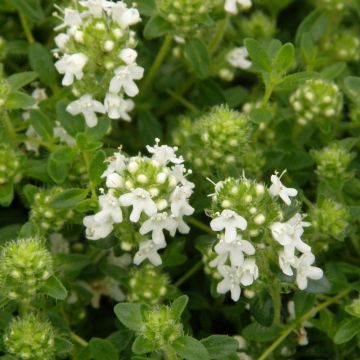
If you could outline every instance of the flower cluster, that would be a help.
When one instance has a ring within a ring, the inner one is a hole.
[[[279,254],[279,264],[284,273],[292,275],[291,266],[297,269],[297,282],[300,289],[305,289],[307,278],[318,278],[321,270],[310,266],[314,260],[309,246],[302,242],[301,238],[303,227],[309,224],[303,222],[301,215],[297,214],[285,223],[277,221],[283,219],[282,207],[277,202],[278,196],[287,206],[291,205],[291,198],[297,195],[296,189],[285,187],[276,173],[270,177],[272,184],[268,189],[262,184],[249,180],[244,177],[240,179],[227,178],[226,180],[215,185],[215,192],[212,196],[212,207],[208,214],[214,219],[209,223],[213,231],[219,232],[218,241],[214,248],[217,256],[209,265],[215,267],[224,279],[217,286],[218,293],[222,294],[230,291],[232,299],[238,301],[241,291],[240,285],[249,286],[259,277],[259,270],[255,260],[256,250],[253,242],[265,241],[270,229],[273,239],[283,246],[283,250]],[[295,249],[304,252],[304,256],[297,258],[295,254]],[[258,244],[258,249],[262,249],[265,244]]]
[[[241,11],[245,11],[251,8],[252,4],[252,1],[250,0],[225,0],[224,8],[226,12],[230,13],[230,14],[234,15],[238,14],[239,8]]]
[[[248,52],[246,48],[244,47],[236,47],[233,49],[227,54],[226,59],[230,65],[236,68],[242,69],[244,70],[249,69],[252,65],[251,61],[248,58]]]
[[[59,187],[53,187],[49,189],[42,189],[37,192],[34,197],[34,201],[31,207],[30,216],[30,221],[39,226],[43,232],[51,231],[54,232],[61,230],[67,221],[73,217],[74,211],[71,209],[53,208],[52,203],[56,196],[60,195],[63,191],[63,188]]]
[[[136,44],[135,33],[129,28],[140,21],[140,15],[136,8],[128,7],[123,1],[115,2],[104,0],[87,0],[78,2],[78,9],[71,8],[59,9],[63,14],[62,24],[58,26],[55,30],[65,30],[54,38],[58,47],[56,55],[61,52],[62,56],[55,64],[57,71],[63,75],[62,85],[66,86],[72,85],[72,92],[79,99],[70,103],[67,107],[67,111],[74,115],[82,114],[85,118],[87,124],[90,128],[97,124],[97,113],[106,114],[112,119],[122,119],[126,121],[131,121],[128,112],[134,108],[133,100],[125,99],[125,95],[132,97],[136,96],[139,91],[135,81],[142,78],[144,69],[136,64],[137,53],[134,49]]]
[[[257,175],[263,163],[261,154],[251,146],[251,140],[252,130],[246,115],[230,109],[225,106],[217,106],[209,112],[193,121],[186,117],[182,118],[179,125],[173,133],[173,142],[180,147],[187,160],[191,162],[193,168],[204,177],[217,176],[225,176],[230,174],[236,176],[244,169],[249,173]]]
[[[169,280],[167,275],[163,274],[156,268],[150,264],[144,264],[146,265],[135,268],[131,271],[131,278],[129,282],[129,291],[127,295],[127,300],[130,302],[138,302],[142,303],[155,304],[159,303],[166,294],[168,290],[168,286]]]
[[[252,13],[249,17],[245,18],[240,18],[238,26],[239,26],[242,32],[244,37],[253,37],[259,39],[270,39],[274,34],[276,30],[275,24],[271,18],[262,11],[259,10]]]
[[[38,360],[50,360],[54,358],[55,352],[55,330],[49,321],[43,320],[40,316],[33,314],[29,314],[22,317],[13,319],[7,329],[3,338],[4,344],[7,351],[18,359],[25,360],[31,359]]]
[[[8,145],[5,143],[0,144],[0,185],[10,183],[18,182],[21,178],[20,170],[21,164],[20,158],[19,154]]]
[[[337,85],[332,82],[325,80],[317,79],[315,80],[308,80],[293,93],[290,98],[290,103],[296,114],[297,120],[300,125],[305,125],[311,122],[327,125],[325,124],[327,123],[333,122],[340,118],[343,104],[342,95]]]
[[[38,290],[53,273],[53,263],[51,254],[46,248],[43,242],[37,238],[27,238],[9,242],[2,249],[0,255],[0,284],[1,292],[11,299],[18,300],[24,300],[33,298]]]
[[[175,34],[179,36],[185,37],[194,33],[202,24],[206,22],[206,18],[210,10],[211,2],[212,1],[206,0],[156,0],[157,6],[160,15],[170,23],[174,29]]]
[[[86,235],[88,239],[95,240],[107,237],[117,226],[122,227],[123,223],[132,232],[137,231],[142,235],[140,239],[139,250],[135,255],[134,262],[137,266],[147,258],[155,267],[161,264],[161,259],[157,251],[166,247],[164,230],[167,230],[173,237],[177,230],[182,234],[188,233],[190,229],[182,218],[191,214],[195,211],[189,204],[189,198],[193,191],[194,184],[187,180],[186,176],[189,172],[184,167],[182,157],[177,157],[176,152],[177,148],[172,148],[165,145],[159,145],[158,138],[154,147],[146,146],[152,157],[141,156],[129,157],[120,151],[108,159],[108,166],[103,175],[106,180],[107,193],[103,189],[103,194],[99,196],[100,211],[93,215],[86,216],[83,221],[86,228]],[[151,236],[149,240],[144,235]],[[132,229],[136,225],[138,230]]]

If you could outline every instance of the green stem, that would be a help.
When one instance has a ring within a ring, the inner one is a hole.
[[[180,103],[186,108],[192,112],[196,112],[199,110],[193,104],[184,98],[182,96],[171,90],[167,90],[166,92],[170,95],[176,100]]]
[[[274,315],[273,324],[279,325],[281,322],[281,289],[279,281],[275,278],[274,278],[269,289],[273,304],[274,311]]]
[[[166,360],[178,360],[178,358],[173,348],[169,345],[165,345],[162,349],[164,354],[164,356]]]
[[[8,137],[11,141],[15,143],[17,140],[17,135],[12,123],[7,112],[5,111],[3,111],[1,118],[2,122],[4,126],[5,132],[7,133]]]
[[[290,333],[294,331],[298,326],[316,315],[320,311],[325,308],[337,302],[349,293],[350,289],[348,289],[341,292],[335,296],[313,308],[302,316],[301,318],[289,325],[275,341],[261,354],[258,360],[264,360],[284,341]]]
[[[151,82],[159,69],[165,58],[170,49],[173,38],[173,34],[172,33],[168,33],[164,39],[163,43],[159,51],[155,60],[147,74],[144,80],[141,91],[143,97],[145,95]]]
[[[188,217],[188,222],[196,227],[201,230],[205,231],[207,233],[215,236],[214,232],[212,231],[210,227],[204,224],[200,221],[195,218],[191,217],[189,219]]]
[[[83,153],[82,151],[82,155],[87,171],[88,175],[90,175],[90,161],[88,153],[84,151]],[[96,190],[93,183],[90,181],[89,180],[89,184],[92,196],[92,200],[96,200],[97,199]]]
[[[188,280],[188,279],[202,267],[202,261],[199,261],[191,268],[179,279],[175,282],[174,286],[177,287],[178,287]]]
[[[30,301],[25,300],[21,300],[19,304],[18,309],[20,316],[25,316],[28,312],[31,306],[29,302]]]
[[[26,37],[29,43],[31,44],[35,42],[35,40],[31,31],[29,25],[25,16],[20,12],[19,11],[19,15],[20,21],[22,26]]]
[[[84,339],[75,333],[74,332],[70,332],[71,338],[80,345],[84,347],[86,347],[88,344],[88,342]]]
[[[266,86],[264,96],[262,102],[262,106],[266,105],[269,101],[272,94],[273,90],[275,86],[275,85],[272,81],[269,86]]]

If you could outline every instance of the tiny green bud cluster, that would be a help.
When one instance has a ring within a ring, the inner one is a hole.
[[[140,267],[133,269],[130,276],[129,287],[129,291],[127,296],[128,302],[136,302],[152,304],[158,304],[167,292],[168,291],[167,287],[169,282],[168,276],[162,273],[156,268],[152,264],[147,264]]]
[[[320,150],[315,150],[311,152],[316,162],[317,166],[316,172],[319,178],[326,179],[330,180],[347,179],[350,175],[349,171],[347,171],[348,167],[355,156],[355,153],[350,152],[346,149],[342,147],[337,143],[335,142]]]
[[[5,104],[7,100],[11,90],[10,84],[8,82],[3,76],[1,69],[0,70],[0,111]]]
[[[14,151],[11,147],[5,144],[1,144],[0,147],[0,185],[8,183],[11,183],[19,181],[21,176],[19,172],[20,170],[20,165],[21,165],[18,153]]]
[[[310,218],[315,231],[319,234],[320,237],[325,237],[328,246],[328,238],[329,236],[341,241],[343,240],[347,232],[349,226],[350,216],[348,209],[344,206],[330,199],[326,198],[319,202],[314,208],[310,209]]]
[[[31,205],[30,220],[34,223],[40,226],[40,227],[44,232],[51,231],[55,232],[61,230],[66,222],[71,219],[74,213],[73,209],[67,209],[53,208],[52,203],[56,196],[57,196],[63,192],[63,189],[60,187],[54,187],[50,189],[45,189],[39,190],[37,194],[35,195],[33,204]]]
[[[46,248],[43,242],[37,238],[29,238],[27,239],[21,239],[7,243],[2,249],[0,255],[0,286],[3,294],[6,294],[8,298],[16,300],[28,299],[34,297],[38,290],[53,273],[53,262],[51,254]]]
[[[271,18],[261,11],[254,11],[248,18],[243,17],[239,18],[239,25],[242,31],[244,37],[250,37],[258,39],[268,39],[272,38],[275,32],[276,28],[275,24]]]
[[[171,308],[167,306],[161,305],[161,306],[148,311],[144,315],[144,324],[140,334],[152,343],[157,345],[157,347],[162,347],[165,345],[173,343],[177,338],[183,335],[183,327],[179,320],[175,317],[173,313]]]
[[[54,359],[55,351],[55,331],[52,325],[47,321],[40,318],[40,316],[33,314],[29,314],[22,317],[13,319],[6,331],[3,339],[6,350],[18,359],[25,360],[47,360]]]
[[[173,142],[182,149],[182,152],[191,163],[193,168],[204,177],[211,176],[215,173],[220,176],[224,176],[230,174],[237,175],[239,169],[244,169],[248,172],[253,173],[258,173],[262,163],[261,154],[257,153],[258,157],[249,159],[248,155],[253,151],[250,146],[251,130],[248,117],[242,113],[232,110],[225,106],[219,106],[214,108],[208,113],[193,121],[186,117],[180,120],[180,125],[173,131]]]
[[[297,120],[300,125],[305,125],[312,122],[319,125],[336,122],[340,117],[343,105],[342,94],[337,85],[330,81],[318,79],[314,80],[308,80],[295,91],[290,98],[290,103],[294,111],[295,111]]]
[[[203,22],[210,10],[211,2],[208,0],[157,0],[157,7],[161,16],[169,22],[173,27],[176,35],[183,36],[187,36],[196,32]]]

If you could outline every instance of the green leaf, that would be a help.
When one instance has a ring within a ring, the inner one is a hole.
[[[325,12],[318,9],[309,14],[306,18],[302,21],[297,30],[295,42],[299,44],[302,36],[306,33],[312,34],[313,41],[318,42],[322,36],[326,31],[329,19]]]
[[[55,275],[53,275],[46,280],[46,282],[40,290],[40,293],[47,295],[48,295],[53,298],[59,300],[64,300],[66,299],[68,294],[66,289]]]
[[[55,345],[56,353],[59,354],[66,354],[71,352],[73,347],[73,346],[72,342],[62,337],[56,337],[55,340]]]
[[[105,161],[106,157],[106,153],[102,150],[98,150],[91,159],[89,167],[89,179],[92,183],[96,185],[100,183],[101,181],[101,176],[105,170],[107,165],[106,165]]]
[[[57,119],[61,124],[67,132],[67,133],[75,138],[77,134],[83,132],[85,129],[85,124],[84,120],[81,115],[74,116],[67,112],[66,109],[67,104],[61,101],[56,104],[56,113]]]
[[[47,140],[52,138],[53,136],[53,124],[49,118],[42,112],[38,110],[31,110],[30,115],[30,121],[32,125],[36,131],[42,138]]]
[[[155,0],[137,0],[137,6],[141,14],[147,16],[152,16],[156,11],[156,5]]]
[[[12,75],[7,78],[7,80],[11,87],[11,90],[14,91],[18,90],[28,84],[34,81],[37,77],[37,73],[30,71],[26,71],[28,72],[23,72],[15,74]]]
[[[77,154],[75,150],[76,149],[71,148],[67,146],[61,146],[63,147],[58,147],[52,154],[53,159],[58,162],[67,163],[71,163],[75,158]]]
[[[232,354],[236,353],[239,346],[239,344],[237,340],[229,336],[223,335],[212,335],[205,339],[202,339],[201,342],[206,348],[210,356],[210,359],[224,359],[228,356]]]
[[[50,176],[54,182],[58,184],[62,184],[66,179],[68,174],[69,168],[68,164],[63,162],[58,161],[54,158],[54,154],[52,153],[48,159],[47,165],[47,169]]]
[[[186,40],[184,49],[188,59],[191,67],[194,72],[200,79],[204,79],[208,77],[210,69],[210,56],[208,52],[207,48],[201,40],[197,38],[190,38]]]
[[[345,343],[349,341],[355,336],[360,333],[360,319],[350,319],[341,325],[335,334],[334,338],[333,339],[335,344],[341,344]]]
[[[170,23],[169,23],[165,20],[159,15],[156,14],[150,18],[147,22],[144,29],[143,34],[145,39],[149,40],[157,38],[162,36],[168,33],[172,28]]]
[[[314,294],[310,293],[303,292],[299,292],[294,295],[295,314],[296,318],[298,318],[302,316],[312,309],[314,305],[315,301],[316,298]]]
[[[172,346],[176,353],[184,359],[189,360],[209,360],[210,358],[209,354],[205,346],[199,341],[189,336],[184,336],[175,340],[172,344]]]
[[[77,204],[86,198],[88,193],[88,189],[82,189],[75,188],[71,189],[68,189],[64,190],[61,194],[57,195],[53,200],[51,204],[52,207],[60,209],[67,209],[75,207]]]
[[[329,80],[333,80],[339,76],[345,71],[346,67],[346,63],[344,62],[341,62],[330,65],[321,71],[321,74],[323,78]]]
[[[294,46],[290,43],[286,43],[278,51],[274,60],[274,65],[277,72],[281,74],[286,72],[294,65],[295,61],[295,51]]]
[[[93,356],[93,360],[118,360],[118,353],[116,349],[112,344],[110,341],[98,338],[92,338],[89,343],[89,347]]]
[[[252,315],[253,315],[257,322],[264,326],[269,326],[272,324],[274,313],[273,303],[271,298],[266,291],[262,291],[250,301],[250,311]]]
[[[282,330],[282,327],[275,325],[274,325],[270,327],[265,327],[259,324],[254,322],[244,328],[242,332],[243,336],[248,339],[253,341],[262,342],[267,342],[276,339],[280,334]]]
[[[171,311],[174,316],[176,319],[180,319],[183,312],[189,300],[188,296],[184,295],[183,295],[179,297],[172,303],[171,307]]]
[[[54,255],[55,257],[57,269],[61,272],[68,274],[72,274],[80,272],[80,271],[90,263],[90,260],[86,255],[82,254],[77,254],[71,253],[73,254],[58,254]]]
[[[39,190],[39,188],[31,184],[27,184],[23,187],[22,191],[25,197],[29,204],[31,204],[34,200],[34,198],[36,194]]]
[[[39,236],[40,232],[39,227],[35,224],[31,222],[26,222],[21,228],[19,233],[18,238],[28,238],[32,237]]]
[[[128,328],[134,331],[139,331],[143,324],[142,308],[142,304],[128,303],[121,303],[114,306],[114,311],[117,317],[121,322],[123,324]]]
[[[90,128],[86,128],[86,132],[87,136],[93,140],[100,140],[105,136],[109,129],[111,124],[111,119],[107,117],[103,117],[97,122],[96,126]]]
[[[5,108],[8,110],[21,109],[27,108],[33,105],[34,105],[35,101],[34,98],[22,92],[15,91],[15,92],[10,93],[5,104]]]
[[[129,344],[133,337],[133,333],[132,331],[125,328],[122,328],[122,329],[115,332],[108,336],[107,339],[108,340],[116,347],[118,351],[121,351],[127,348]]]
[[[84,133],[80,133],[76,135],[76,142],[79,148],[80,149],[84,151],[94,151],[102,147],[102,142],[98,141],[94,141],[88,134]]]
[[[55,68],[53,64],[53,59],[51,54],[49,50],[45,47],[39,43],[34,43],[29,45],[29,48],[28,52],[30,65],[33,70],[38,74],[41,81],[43,84],[50,86],[54,85],[56,82],[56,73]]]
[[[300,84],[310,79],[318,79],[322,77],[319,73],[307,71],[303,71],[305,72],[301,72],[289,75],[283,78],[280,84],[278,85],[277,86],[276,90],[287,91],[292,91],[297,88]]]
[[[132,346],[132,352],[139,355],[154,351],[155,350],[157,349],[156,343],[150,341],[142,336],[137,336]]]
[[[163,134],[161,126],[159,122],[155,116],[149,111],[141,111],[138,117],[138,121],[137,125],[138,127],[139,135],[144,145],[149,144],[153,144],[156,137],[161,139]]]
[[[251,39],[249,38],[244,40],[244,42],[245,46],[248,51],[251,60],[253,64],[253,67],[260,71],[266,72],[267,73],[271,73],[272,71],[271,60],[264,48],[261,45],[257,40]]]
[[[360,77],[350,76],[349,76],[345,78],[344,83],[345,90],[347,94],[352,100],[353,101],[357,103],[360,103]]]
[[[10,205],[12,203],[14,195],[14,186],[12,182],[7,182],[9,183],[1,184],[0,185],[0,206],[6,207]]]
[[[45,20],[45,16],[40,4],[40,0],[12,0],[12,4],[16,7],[16,9],[20,12],[27,18],[31,21],[36,23],[40,23]]]
[[[199,92],[201,97],[202,103],[203,103],[207,106],[212,106],[220,104],[224,104],[226,102],[224,93],[222,89],[218,83],[212,80],[208,79],[209,80],[201,81],[199,84]]]

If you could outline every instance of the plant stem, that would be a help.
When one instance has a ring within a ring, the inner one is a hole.
[[[195,218],[191,217],[189,219],[188,217],[188,222],[201,230],[205,231],[207,233],[215,236],[214,232],[212,231],[210,227],[204,224],[200,221]]]
[[[90,161],[89,156],[87,152],[83,151],[82,154],[83,159],[87,170],[88,175],[89,175],[90,167]],[[92,196],[92,199],[95,200],[97,199],[96,191],[94,186],[92,182],[93,181],[89,181],[89,184]]]
[[[279,325],[281,321],[281,291],[280,284],[277,278],[273,278],[273,280],[269,288],[273,304],[274,311],[274,315],[273,324]]]
[[[164,353],[165,357],[166,360],[178,360],[178,358],[173,348],[169,345],[165,345],[162,349]]]
[[[30,303],[26,300],[21,300],[23,301],[20,301],[18,308],[19,314],[22,316],[26,315],[29,310],[30,306],[31,307]]]
[[[20,21],[22,26],[26,37],[29,43],[31,44],[35,42],[35,40],[31,31],[29,25],[25,16],[20,12],[19,11],[19,15]]]
[[[272,81],[269,86],[266,86],[264,96],[262,102],[262,106],[266,105],[268,102],[272,94],[275,85]]]
[[[173,34],[172,33],[168,33],[164,39],[163,43],[159,51],[155,60],[147,74],[144,80],[141,91],[142,93],[142,97],[147,91],[149,86],[164,60],[167,54],[170,49],[173,38]]]
[[[12,142],[16,143],[17,137],[17,135],[14,128],[12,123],[7,112],[8,111],[3,111],[1,115],[2,115],[1,118],[3,124],[6,132],[9,138]]]
[[[335,296],[313,308],[302,316],[301,318],[289,325],[277,339],[261,354],[258,360],[264,360],[281,344],[283,340],[285,340],[290,333],[296,329],[299,325],[303,323],[307,320],[313,317],[321,310],[335,303],[345,296],[350,292],[350,288],[341,292]]]
[[[193,112],[197,112],[198,110],[195,105],[194,105],[190,102],[184,98],[182,96],[171,90],[166,90],[166,92],[170,95],[176,100],[183,105],[184,105],[184,107]]]
[[[88,344],[88,342],[84,339],[75,333],[74,332],[70,332],[71,338],[75,341],[80,345],[84,347],[86,347]]]
[[[178,287],[188,280],[188,279],[202,267],[202,261],[199,261],[191,268],[179,279],[175,282],[174,286],[177,287]]]

